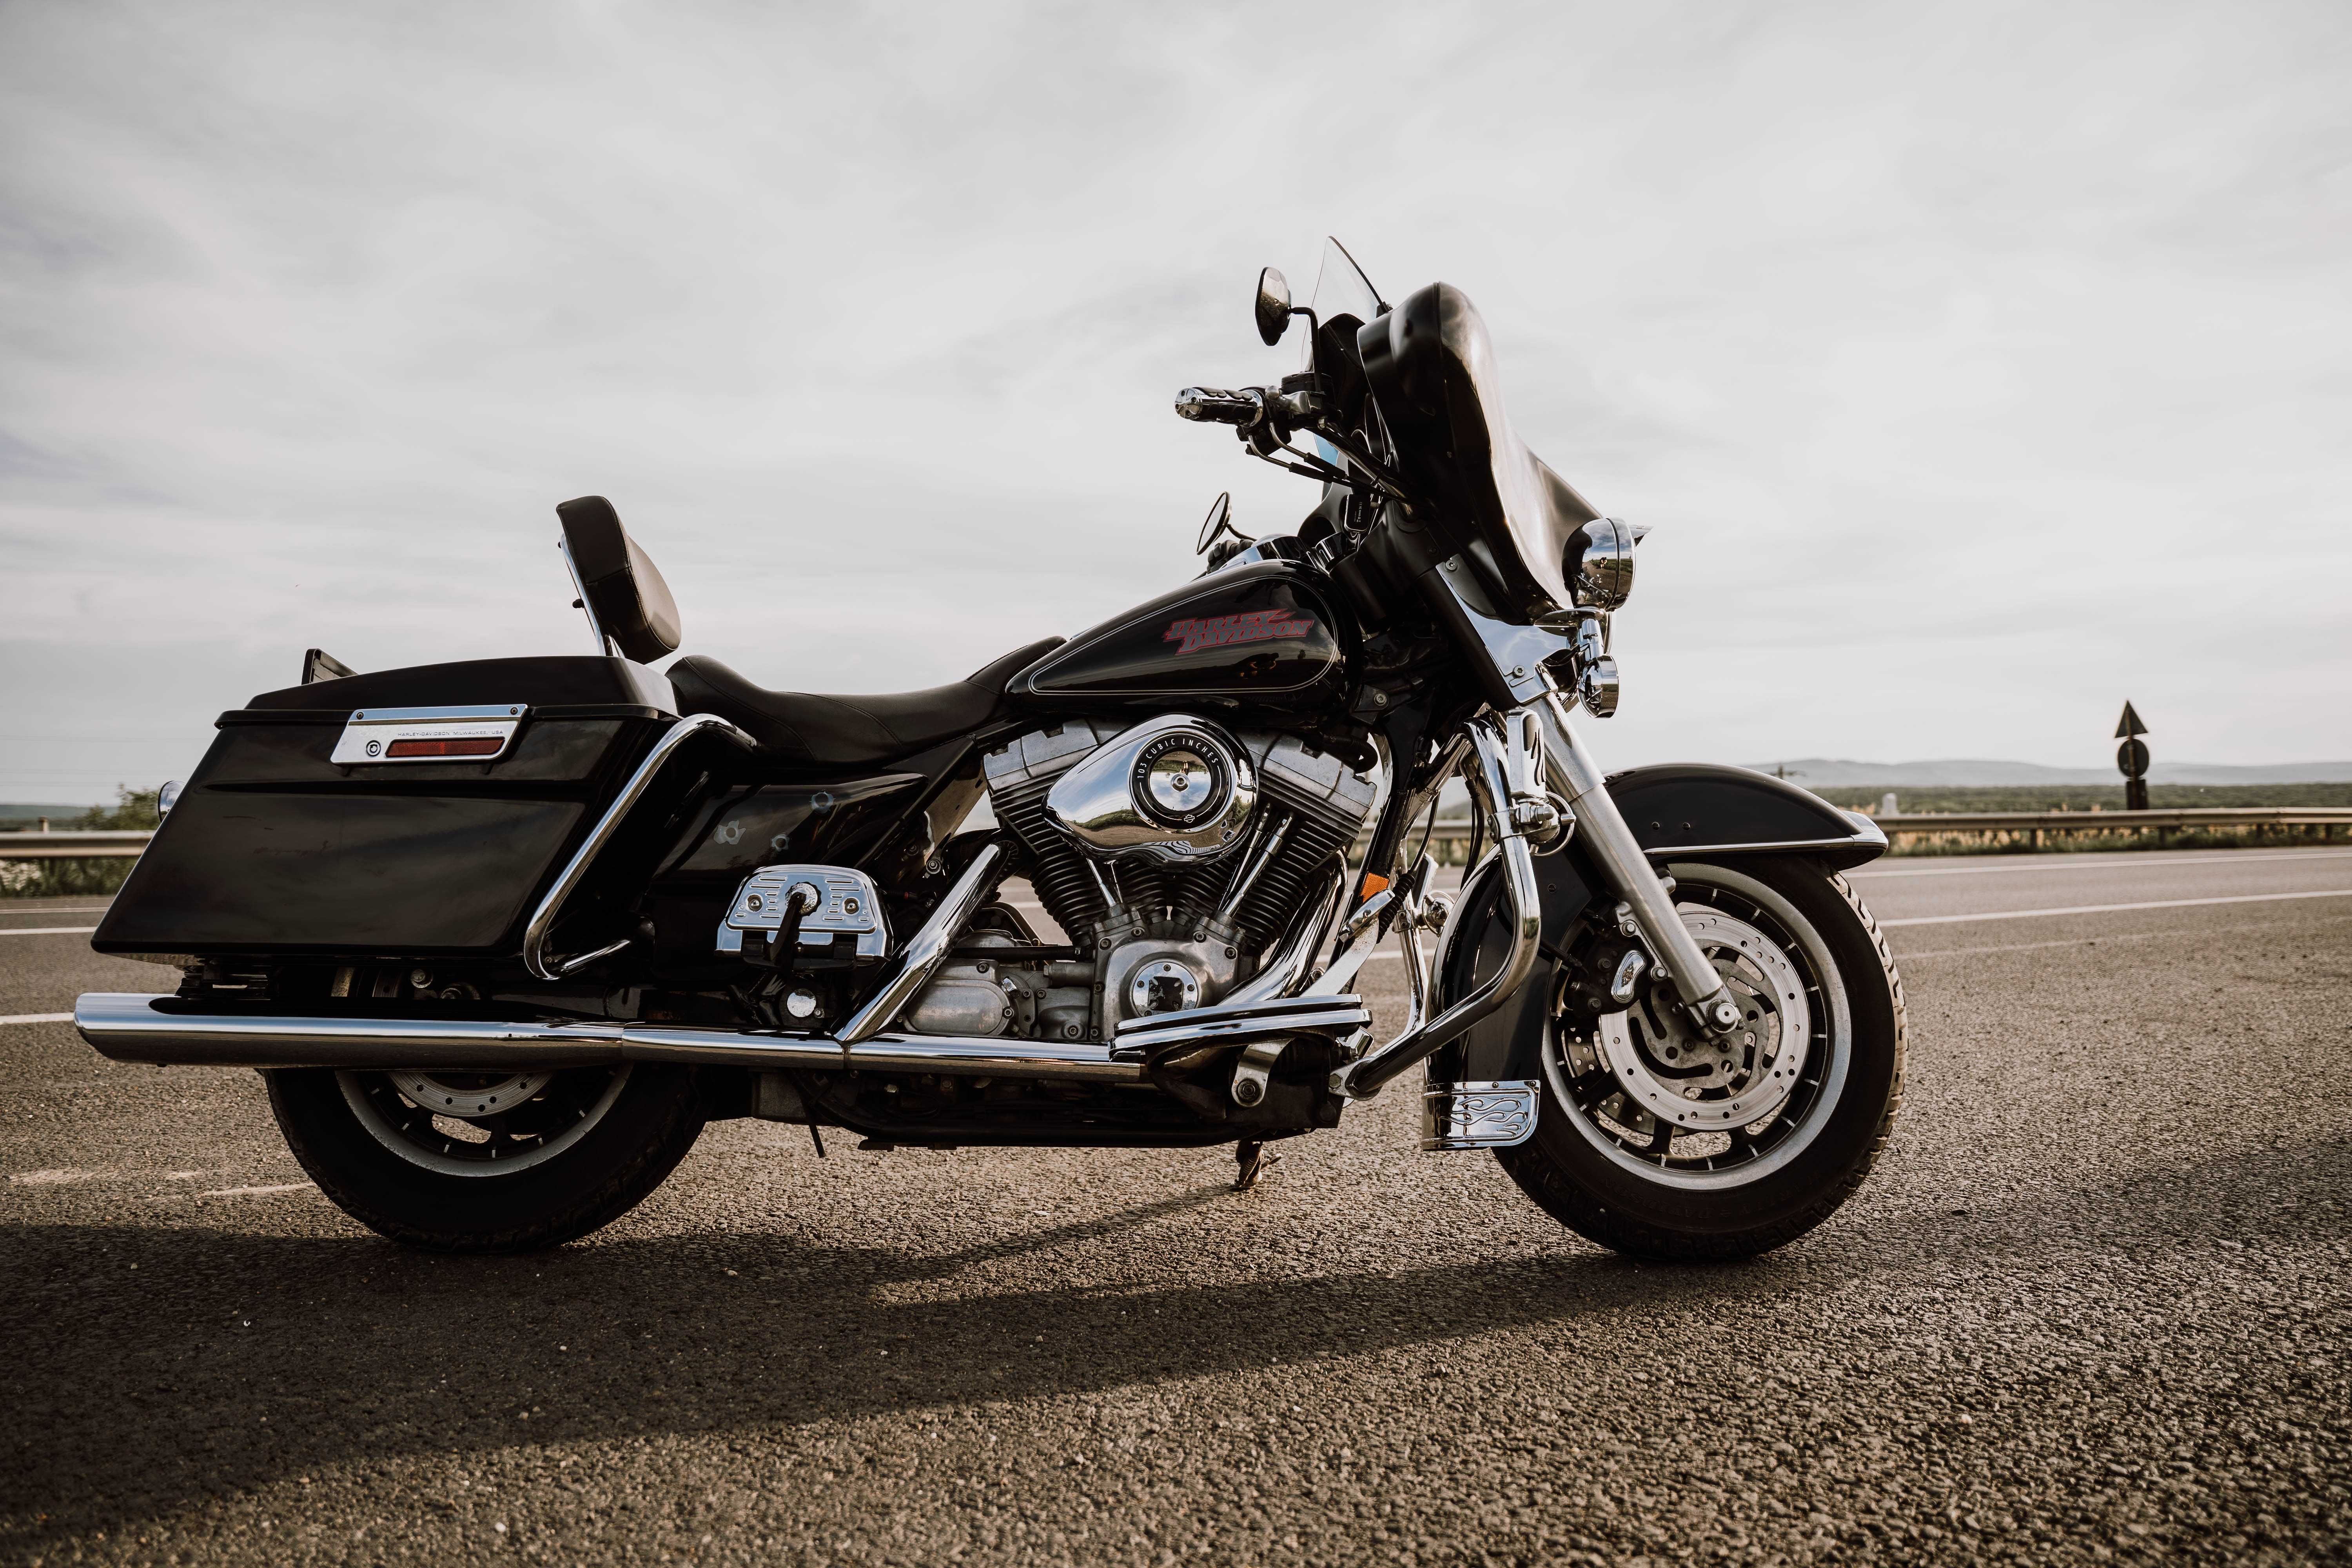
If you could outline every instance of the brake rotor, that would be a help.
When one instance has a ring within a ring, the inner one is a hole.
[[[396,1089],[411,1102],[432,1114],[475,1121],[508,1112],[531,1100],[544,1090],[553,1075],[544,1072],[499,1075],[489,1073],[453,1073],[442,1076],[409,1069],[398,1069],[386,1074]]]
[[[1742,1128],[1767,1119],[1787,1102],[1804,1068],[1812,1031],[1803,982],[1790,959],[1756,927],[1708,908],[1686,906],[1681,910],[1685,926],[1712,961],[1742,1014],[1739,1026],[1720,1037],[1702,1032],[1685,1018],[1669,986],[1657,985],[1638,1007],[1600,1016],[1599,1039],[1602,1057],[1631,1106],[1682,1129]]]

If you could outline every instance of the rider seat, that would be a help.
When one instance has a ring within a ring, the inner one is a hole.
[[[833,695],[772,690],[760,687],[708,656],[692,656],[672,664],[667,674],[682,712],[716,714],[747,731],[768,752],[788,762],[817,766],[860,767],[890,763],[982,726],[998,715],[1009,680],[1064,640],[1053,637],[1008,653],[960,681],[912,692],[868,695]]]

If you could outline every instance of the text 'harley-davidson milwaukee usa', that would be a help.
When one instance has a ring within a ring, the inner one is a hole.
[[[430,1248],[513,1251],[575,1238],[623,1214],[665,1179],[709,1119],[752,1115],[897,1145],[1236,1146],[1246,1185],[1272,1141],[1318,1131],[1421,1066],[1423,1149],[1494,1152],[1528,1196],[1585,1237],[1648,1258],[1733,1258],[1782,1244],[1825,1219],[1866,1175],[1899,1100],[1905,1012],[1891,958],[1841,872],[1884,851],[1876,828],[1774,778],[1721,765],[1655,765],[1603,778],[1572,721],[1617,705],[1609,619],[1631,592],[1637,529],[1597,513],[1511,432],[1485,325],[1462,292],[1436,283],[1389,306],[1335,243],[1308,308],[1269,268],[1255,310],[1269,345],[1303,316],[1307,368],[1273,387],[1184,391],[1181,416],[1234,426],[1249,453],[1321,483],[1321,500],[1294,533],[1248,540],[1213,508],[1201,576],[1077,637],[1015,649],[945,687],[882,696],[767,690],[705,656],[649,668],[681,646],[679,612],[652,563],[601,497],[561,505],[562,547],[599,653],[481,660],[357,674],[312,649],[300,683],[232,710],[96,934],[95,949],[181,968],[176,992],[81,996],[78,1029],[115,1060],[257,1067],[290,1149],[333,1202],[382,1234]],[[1457,776],[1475,810],[1470,871],[1450,904],[1414,841]],[[1353,984],[1368,955],[1396,942],[1412,998],[1401,1027],[1382,1040]],[[1047,941],[999,890],[1024,878],[1058,930]]]

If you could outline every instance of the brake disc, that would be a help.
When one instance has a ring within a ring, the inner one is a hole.
[[[1669,989],[1660,985],[1640,1007],[1601,1016],[1598,1023],[1601,1055],[1631,1106],[1687,1130],[1744,1127],[1769,1118],[1787,1101],[1805,1067],[1811,1034],[1810,1011],[1802,981],[1789,957],[1756,927],[1710,909],[1685,905],[1681,911],[1685,926],[1715,964],[1741,1011],[1740,1025],[1726,1036],[1706,1036],[1684,1018]]]
[[[427,1112],[471,1121],[497,1115],[522,1105],[544,1090],[552,1075],[545,1072],[512,1074],[499,1078],[488,1073],[454,1073],[446,1078],[411,1069],[400,1069],[386,1074],[398,1092]]]

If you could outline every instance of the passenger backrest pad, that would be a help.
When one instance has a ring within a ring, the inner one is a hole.
[[[612,503],[602,496],[589,496],[561,503],[557,509],[573,566],[596,621],[629,659],[645,664],[676,652],[683,638],[678,611],[668,588],[654,564],[625,530]]]

